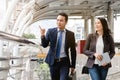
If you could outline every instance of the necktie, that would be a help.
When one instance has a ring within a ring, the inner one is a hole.
[[[57,43],[56,56],[56,58],[59,58],[60,56],[60,52],[62,44],[62,35],[63,31],[61,29],[59,32],[59,35]]]

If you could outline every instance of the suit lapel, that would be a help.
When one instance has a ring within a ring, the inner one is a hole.
[[[54,33],[53,35],[56,40],[55,40],[57,43],[57,36],[58,32],[56,27],[55,29],[55,33],[54,31],[55,35]]]
[[[65,49],[66,49],[68,38],[69,40],[68,36],[69,38],[68,30],[66,30],[66,34],[65,41]]]

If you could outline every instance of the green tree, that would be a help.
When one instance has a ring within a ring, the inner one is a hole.
[[[29,39],[36,39],[35,35],[31,33],[29,34],[23,33],[22,37]]]

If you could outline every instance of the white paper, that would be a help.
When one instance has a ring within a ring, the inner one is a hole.
[[[100,66],[104,64],[105,63],[110,63],[111,62],[110,57],[108,52],[102,54],[103,58],[100,62],[100,60],[97,60],[99,65]]]

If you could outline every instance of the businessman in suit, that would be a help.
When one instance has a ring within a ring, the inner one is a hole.
[[[50,68],[51,80],[68,80],[69,71],[71,72],[69,73],[74,73],[76,61],[76,55],[75,40],[74,33],[66,29],[65,27],[67,23],[68,19],[68,15],[65,13],[59,13],[59,15],[57,17],[57,27],[48,29],[47,33],[46,34],[45,36],[45,29],[41,28],[40,27],[41,38],[41,42],[43,47],[47,47],[49,44],[50,46],[48,53],[46,57],[45,62],[48,63],[48,64]],[[62,37],[59,36],[62,35]]]

